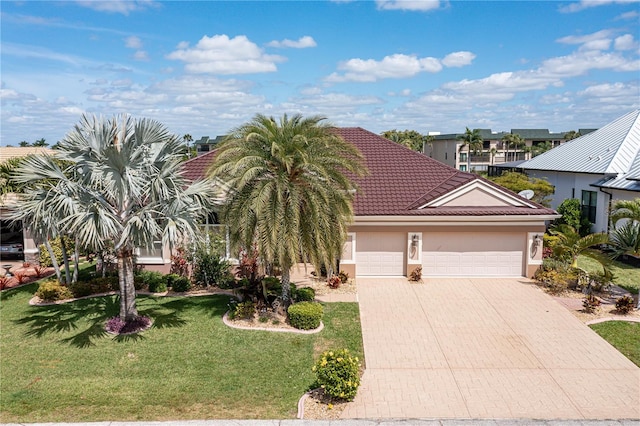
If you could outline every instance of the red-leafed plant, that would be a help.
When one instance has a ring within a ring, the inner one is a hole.
[[[334,275],[334,276],[331,277],[327,279],[327,284],[330,288],[335,289],[339,288],[342,283],[342,282],[339,276]]]
[[[14,271],[13,276],[18,284],[22,284],[27,283],[30,277],[26,274],[21,272],[15,272]]]
[[[40,265],[34,265],[32,269],[33,269],[37,278],[39,278],[43,277],[46,273],[48,268]]]

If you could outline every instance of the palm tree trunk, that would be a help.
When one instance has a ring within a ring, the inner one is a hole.
[[[470,162],[471,150],[471,146],[469,145],[467,145],[468,150],[467,154],[467,170],[465,171],[469,172],[471,171],[470,166],[471,160]]]
[[[79,270],[79,240],[77,237],[75,241],[74,254],[74,269],[72,279],[72,283],[77,283]]]
[[[136,293],[134,285],[133,266],[133,249],[129,247],[125,247],[117,250],[118,273],[120,292],[120,311],[119,315],[122,320],[126,322],[136,319],[138,316],[136,305]]]
[[[54,252],[50,244],[49,240],[45,240],[44,244],[50,257],[52,265],[56,274],[56,275],[58,282],[61,282],[61,271]]]
[[[65,269],[65,281],[68,286],[71,282],[70,267],[68,256],[68,254],[63,236],[61,234],[60,237],[60,241],[62,256],[63,261]]]
[[[282,293],[281,295],[284,306],[287,307],[290,305],[291,300],[290,289],[290,267],[283,264],[282,269],[282,276],[281,280],[282,286]]]

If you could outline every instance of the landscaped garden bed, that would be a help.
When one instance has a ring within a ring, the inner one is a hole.
[[[37,283],[1,292],[0,319],[3,335],[0,345],[3,380],[0,384],[0,422],[100,421],[113,420],[178,420],[212,418],[292,418],[296,416],[298,399],[316,382],[311,368],[322,352],[332,348],[347,348],[361,359],[363,355],[357,303],[337,303],[323,304],[325,326],[321,333],[308,335],[238,330],[224,326],[222,316],[229,308],[231,296],[171,297],[138,296],[139,313],[153,318],[153,326],[142,334],[111,336],[104,329],[105,322],[119,312],[117,296],[92,297],[68,303],[46,306],[29,306],[28,301],[37,290]]]

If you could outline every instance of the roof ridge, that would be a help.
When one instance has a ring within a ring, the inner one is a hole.
[[[640,129],[640,110],[634,110],[629,114],[636,114],[635,120],[630,125],[624,137],[604,173],[610,173],[623,174],[629,172],[636,158],[640,152],[640,130],[638,135],[632,134],[636,127]],[[624,152],[621,152],[627,148],[632,151],[632,155],[625,158]],[[615,170],[614,165],[618,165],[620,166],[619,170]],[[624,116],[610,124],[613,124],[627,116]]]
[[[471,173],[463,172],[457,169],[453,169],[452,173],[447,177],[440,182],[435,186],[412,202],[405,208],[408,210],[414,210],[421,206],[425,203],[428,196],[435,191],[440,188],[440,185],[444,183],[449,181],[456,176],[461,175],[472,175]],[[472,176],[472,179],[465,182],[462,182],[454,188],[454,189],[478,178],[478,176]]]

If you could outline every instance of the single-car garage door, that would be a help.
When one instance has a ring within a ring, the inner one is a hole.
[[[405,274],[405,258],[406,234],[393,232],[359,232],[356,236],[356,274],[360,276],[401,276]]]
[[[523,254],[526,244],[526,233],[521,233],[437,232],[423,234],[423,276],[523,276]]]

